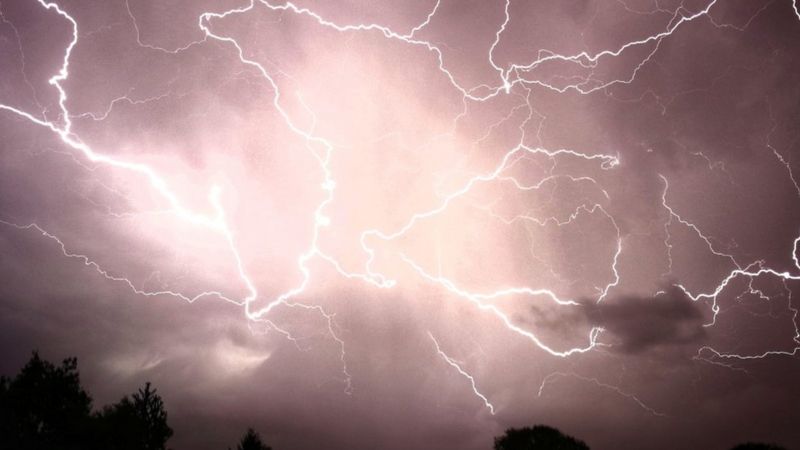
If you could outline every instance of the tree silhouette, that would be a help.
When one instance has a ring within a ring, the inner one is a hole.
[[[36,351],[32,357],[15,378],[11,379],[4,377],[0,380],[0,448],[20,450],[37,449],[69,450],[85,449],[90,425],[91,397],[81,388],[76,358],[65,359],[59,367],[40,358]]]
[[[554,428],[542,425],[538,425],[531,427],[526,427],[518,429],[514,428],[507,429],[504,435],[500,437],[496,437],[494,443],[494,450],[589,450],[589,447],[583,442],[565,434]]]
[[[740,444],[734,447],[732,450],[786,450],[785,448],[772,444],[759,443],[747,442],[749,443]]]
[[[65,359],[59,367],[41,359],[36,351],[14,379],[0,377],[0,450],[164,450],[166,442],[172,434],[162,400],[149,383],[130,397],[125,396],[118,403],[106,407],[99,413],[91,414],[92,402],[88,393],[82,388],[75,358]]]
[[[253,430],[252,428],[248,428],[245,434],[240,441],[238,445],[236,450],[272,450],[271,447],[267,446],[262,442],[260,437],[258,433]]]
[[[101,413],[96,415],[99,425],[100,440],[104,443],[104,448],[111,450],[164,450],[167,441],[174,433],[167,423],[167,415],[162,401],[149,382],[130,397],[125,396],[118,403],[105,407]]]

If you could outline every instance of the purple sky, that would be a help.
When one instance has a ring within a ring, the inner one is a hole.
[[[251,425],[277,450],[332,449],[487,449],[507,427],[546,423],[585,440],[594,449],[725,449],[749,439],[800,447],[800,337],[795,293],[800,287],[800,10],[791,0],[423,1],[155,1],[1,0],[0,15],[0,374],[14,374],[36,348],[49,360],[78,355],[83,380],[99,408],[151,380],[164,398],[175,433],[169,445],[176,450],[228,448]]]

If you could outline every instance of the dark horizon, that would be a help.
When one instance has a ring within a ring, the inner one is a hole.
[[[508,429],[545,424],[582,439],[594,450],[619,448],[727,450],[747,440],[800,448],[800,334],[797,293],[800,271],[800,11],[794,0],[428,1],[382,1],[116,0],[89,4],[75,0],[0,0],[0,375],[14,376],[36,350],[50,362],[76,355],[83,383],[98,405],[108,405],[151,381],[162,395],[174,433],[167,445],[175,450],[224,450],[252,426],[274,450],[347,449],[482,450]]]

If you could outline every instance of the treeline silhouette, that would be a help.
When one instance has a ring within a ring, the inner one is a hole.
[[[0,377],[0,446],[7,450],[164,450],[166,442],[174,433],[167,423],[167,416],[162,399],[149,382],[130,396],[125,396],[118,402],[92,413],[92,397],[81,387],[76,358],[66,358],[59,367],[42,359],[35,351],[31,358],[14,379]]]
[[[91,396],[81,387],[76,358],[67,358],[58,366],[41,358],[36,351],[15,378],[0,377],[0,450],[166,450],[166,443],[173,434],[163,400],[149,382],[132,395],[123,397],[118,402],[93,412]],[[507,429],[505,434],[494,439],[494,450],[590,450],[587,444],[556,429],[545,425]],[[235,450],[272,450],[253,429],[248,428]],[[731,450],[787,450],[774,444],[747,443],[736,446]]]
[[[242,438],[236,449],[237,450],[272,450],[271,447],[265,445],[261,440],[260,435],[251,428],[250,427]]]
[[[537,425],[532,427],[516,428],[507,429],[503,436],[496,437],[494,441],[494,450],[590,450],[589,446],[582,441],[567,435],[556,429],[545,425]],[[772,444],[754,443],[747,443],[735,446],[732,450],[788,450],[782,447]]]
[[[149,382],[132,395],[123,397],[116,403],[104,407],[98,411],[93,411],[91,395],[81,386],[76,358],[67,358],[58,366],[41,358],[37,352],[33,352],[32,357],[14,378],[0,377],[0,450],[166,450],[166,443],[173,434],[162,399]],[[238,445],[236,450],[271,450],[254,430],[248,429]]]

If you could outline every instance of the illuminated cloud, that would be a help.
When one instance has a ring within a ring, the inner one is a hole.
[[[753,415],[795,418],[796,377],[800,340],[795,293],[800,278],[798,152],[800,11],[793,1],[696,1],[413,2],[111,1],[85,6],[73,0],[0,2],[0,343],[3,372],[15,371],[33,347],[56,358],[77,353],[100,404],[145,378],[157,383],[177,424],[174,448],[224,448],[244,426],[257,425],[277,448],[446,448],[485,449],[505,427],[535,421],[567,426],[595,448],[616,448],[623,435],[642,448],[686,447],[701,448],[763,436],[797,445],[797,431],[780,421],[752,422]]]

